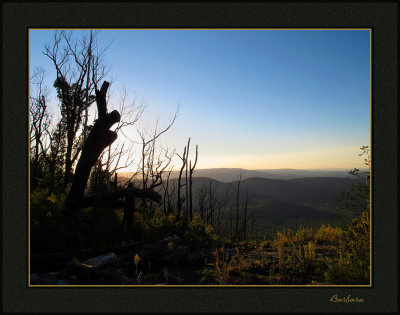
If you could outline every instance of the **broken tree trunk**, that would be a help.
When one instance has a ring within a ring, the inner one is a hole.
[[[108,129],[114,124],[120,121],[120,116],[119,112],[115,110],[107,114],[106,95],[109,84],[105,80],[99,92],[96,88],[96,99],[98,111],[98,117],[84,144],[81,155],[76,167],[71,189],[67,199],[67,203],[69,211],[84,207],[95,206],[118,208],[124,207],[125,203],[117,199],[121,197],[131,198],[132,197],[139,197],[151,199],[159,203],[161,200],[161,196],[152,190],[148,189],[141,190],[136,188],[131,188],[123,190],[117,190],[113,192],[97,194],[87,197],[83,197],[92,166],[94,166],[103,150],[117,139],[117,133]]]
[[[68,196],[67,201],[71,205],[81,201],[84,197],[84,193],[91,169],[98,159],[103,150],[117,139],[117,134],[108,129],[114,124],[120,121],[120,116],[119,112],[115,110],[107,114],[106,95],[109,84],[105,80],[99,92],[96,88],[96,99],[98,111],[98,117],[83,146],[81,155],[76,167],[71,189]]]

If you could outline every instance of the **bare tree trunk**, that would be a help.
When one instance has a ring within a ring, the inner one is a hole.
[[[131,195],[127,195],[126,197],[124,211],[123,222],[126,222],[131,225],[133,222],[133,218],[135,207],[135,198]],[[133,188],[133,184],[130,182],[128,185],[128,189],[132,189]]]
[[[116,171],[114,177],[114,182],[113,187],[114,185],[113,190],[115,191],[117,190],[118,180],[118,176]]]
[[[198,155],[198,145],[196,145],[196,151],[195,162],[192,168],[191,161],[190,162],[190,177],[189,196],[190,200],[189,201],[189,209],[190,221],[194,220],[193,219],[193,200],[192,185],[193,181],[192,180],[192,176],[197,163]]]
[[[213,217],[214,209],[213,200],[214,198],[212,192],[212,184],[210,180],[209,187],[209,212],[207,216],[207,223],[211,223],[209,224],[213,225]]]
[[[238,238],[239,236],[239,207],[240,207],[239,203],[240,191],[241,175],[239,175],[239,179],[237,188],[236,199],[236,215],[235,232],[235,237]]]
[[[64,187],[66,187],[68,183],[72,182],[71,181],[72,173],[72,163],[71,159],[72,151],[72,143],[71,136],[68,135],[67,148],[65,158],[66,156],[65,162],[65,166],[64,183]]]
[[[180,157],[178,153],[178,155],[181,159],[182,161],[182,166],[180,170],[178,181],[177,194],[177,214],[176,221],[178,221],[180,219],[182,208],[183,201],[181,197],[181,186],[182,188],[181,182],[183,169],[185,168],[186,162],[186,146],[184,149],[183,155],[184,156]]]
[[[189,203],[189,220],[192,221],[193,219],[193,212],[192,195],[192,170],[191,159],[190,162],[190,166],[189,164],[190,169],[189,188],[189,197],[188,195]]]
[[[243,240],[246,240],[247,236],[247,216],[248,200],[248,192],[247,190],[246,199],[244,211],[244,215],[243,230]]]
[[[190,138],[189,136],[187,147],[187,154],[185,174],[185,182],[186,188],[185,186],[186,194],[186,216],[188,219],[189,215],[189,195],[188,178],[188,161],[190,145]]]
[[[232,241],[233,239],[233,211],[230,211],[230,232],[231,236],[230,237]]]
[[[96,97],[99,119],[95,122],[94,126],[89,134],[83,147],[82,152],[75,171],[70,192],[68,196],[67,201],[71,203],[82,200],[84,197],[84,193],[91,169],[95,164],[103,150],[117,139],[117,134],[108,129],[114,124],[120,121],[120,115],[117,110],[107,114],[106,95],[109,84],[105,80],[100,91],[96,90]]]
[[[92,29],[90,32],[90,36],[88,48],[88,60],[87,71],[86,88],[86,92],[85,111],[83,127],[83,143],[85,142],[87,134],[88,113],[89,101],[89,78],[91,63],[92,56],[91,53],[93,36]]]
[[[164,188],[163,205],[164,213],[166,216],[170,214],[171,208],[171,197],[172,193],[170,191],[169,185],[170,181],[170,177],[172,170],[172,169],[168,171],[168,175],[167,178],[165,186],[164,184]]]

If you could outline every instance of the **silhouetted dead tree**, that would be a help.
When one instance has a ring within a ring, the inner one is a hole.
[[[171,128],[178,116],[179,106],[173,118],[167,126],[163,129],[159,130],[157,120],[153,133],[149,134],[146,130],[137,130],[140,138],[141,152],[141,159],[139,165],[139,173],[141,173],[142,181],[141,185],[143,189],[153,189],[163,184],[163,173],[168,167],[175,152],[171,152],[161,146],[157,146],[157,140]],[[152,216],[153,208],[151,202],[150,205],[150,213]],[[142,199],[142,204],[145,205],[144,199]]]
[[[226,190],[224,197],[219,200],[217,207],[218,211],[217,212],[216,219],[214,225],[215,230],[221,235],[228,232],[226,227],[224,223],[224,216],[226,208],[230,200],[229,195],[230,192],[232,188],[231,184],[229,184]]]
[[[141,151],[140,172],[142,175],[142,185],[143,189],[150,188],[150,187],[154,188],[162,184],[162,173],[168,166],[175,152],[168,154],[168,150],[161,148],[161,152],[157,155],[156,151],[157,147],[156,142],[159,137],[160,137],[170,129],[174,123],[177,117],[179,109],[178,109],[170,123],[164,129],[160,130],[158,128],[158,120],[154,131],[149,138],[145,131],[138,131],[141,141],[140,143],[141,147]],[[161,160],[161,156],[163,152],[168,162],[166,164],[164,160]]]
[[[50,118],[47,109],[47,100],[48,92],[43,83],[45,73],[43,69],[37,68],[30,80],[32,90],[36,92],[35,96],[30,95],[30,150],[31,176],[31,180],[35,185],[36,179],[43,176],[44,168],[44,164],[46,157],[45,138],[49,128],[50,122]]]
[[[185,214],[187,218],[190,218],[189,209],[189,200],[190,198],[189,193],[188,174],[188,164],[189,160],[190,142],[190,137],[189,137],[187,145],[187,156],[185,166],[185,179],[186,201],[186,205]]]
[[[173,167],[168,171],[168,173],[167,178],[165,182],[164,188],[163,203],[163,207],[164,213],[165,215],[169,215],[173,210],[172,206],[173,204],[173,200],[175,192],[175,185],[173,180],[172,183],[172,189],[170,189],[170,178]]]
[[[114,178],[114,182],[118,170],[120,170],[129,167],[133,162],[132,154],[133,146],[125,148],[125,143],[122,143],[122,145],[118,144],[116,146],[110,145],[103,151],[93,169],[90,176],[90,192],[110,191],[111,186],[117,186],[112,184],[112,178]],[[123,163],[121,163],[121,159],[123,159]]]
[[[182,210],[182,207],[184,200],[181,196],[181,189],[184,185],[181,184],[182,176],[183,171],[186,165],[187,156],[186,151],[187,149],[185,145],[184,151],[182,156],[180,156],[177,152],[178,157],[182,160],[182,166],[179,172],[178,182],[177,191],[177,215],[176,220],[177,222],[180,218]]]
[[[205,184],[204,183],[200,189],[198,189],[197,200],[197,210],[199,215],[201,219],[205,221],[206,219],[206,204],[207,192],[207,188]]]
[[[57,90],[57,96],[60,102],[60,108],[62,116],[61,122],[64,126],[63,131],[66,138],[66,149],[64,161],[64,186],[71,182],[73,167],[81,151],[84,140],[86,140],[88,117],[88,109],[95,99],[92,94],[93,90],[97,88],[97,83],[101,81],[106,75],[108,71],[103,64],[102,60],[107,47],[103,49],[97,48],[96,33],[91,30],[89,36],[84,35],[80,41],[74,41],[72,37],[72,32],[56,31],[52,43],[45,46],[43,53],[46,56],[53,62],[57,75],[54,86]],[[84,128],[81,134],[78,138],[80,128]]]
[[[214,214],[216,202],[216,198],[212,188],[212,183],[210,180],[209,185],[208,197],[209,205],[207,210],[206,221],[206,222],[211,224],[212,226],[213,224]]]
[[[244,217],[242,223],[242,240],[246,240],[247,238],[247,230],[248,218],[247,214],[248,202],[249,197],[248,196],[248,191],[246,191],[246,197],[244,209]]]
[[[65,153],[66,145],[65,137],[63,137],[63,124],[59,122],[50,132],[50,130],[46,130],[49,141],[46,147],[46,155],[45,153],[46,164],[50,180],[50,186],[53,187],[56,177],[60,181],[63,177],[63,171],[62,167],[64,163],[64,157]]]
[[[239,237],[239,214],[240,204],[239,206],[240,191],[241,175],[240,173],[237,186],[236,197],[236,214],[235,231],[235,238],[238,239]]]
[[[133,145],[131,142],[128,146],[125,142],[121,143],[116,141],[103,151],[99,158],[99,162],[95,166],[92,171],[91,177],[91,181],[94,185],[91,182],[91,187],[94,192],[101,191],[101,188],[110,186],[111,178],[116,176],[116,172],[122,169],[126,169],[134,163]],[[144,108],[143,104],[137,104],[136,96],[129,105],[127,101],[128,96],[125,87],[121,92],[118,109],[117,109],[121,116],[120,120],[116,126],[114,131],[123,135],[129,140],[130,140],[124,133],[125,128],[128,128],[135,125],[142,115]]]
[[[130,189],[118,191],[107,194],[101,194],[89,197],[84,197],[85,188],[88,180],[91,169],[98,160],[100,155],[105,148],[113,143],[117,138],[117,133],[108,129],[120,120],[120,116],[119,112],[115,110],[110,113],[107,113],[106,95],[109,83],[105,81],[101,87],[100,91],[96,89],[96,99],[99,117],[91,130],[83,147],[81,155],[76,167],[71,189],[67,199],[67,203],[73,210],[79,207],[85,207],[95,205],[100,205],[119,206],[119,202],[114,202],[117,198],[128,195],[139,196],[143,198],[148,198],[160,202],[161,196],[153,191],[145,189],[140,190],[136,189]]]
[[[191,160],[189,160],[190,142],[190,136],[188,140],[187,146],[184,147],[184,151],[182,156],[178,155],[182,162],[182,166],[179,172],[177,194],[177,221],[180,217],[183,209],[184,202],[186,205],[184,213],[185,218],[191,221],[193,220],[193,207],[192,176],[197,163],[198,155],[198,147],[196,144],[196,152],[195,161],[193,165]],[[181,195],[181,191],[182,187],[185,187],[185,196],[184,199]],[[186,183],[182,184],[182,174],[185,169],[185,182]]]
[[[69,201],[78,201],[83,199],[85,189],[89,176],[91,168],[95,165],[104,149],[117,139],[117,134],[108,129],[114,124],[120,121],[120,116],[119,112],[115,110],[107,114],[106,95],[109,84],[105,80],[99,92],[96,88],[96,99],[98,111],[98,118],[89,134],[83,147],[81,155],[76,167],[71,189],[68,198]]]
[[[198,157],[198,145],[196,145],[196,153],[194,165],[192,167],[192,163],[191,159],[189,164],[190,171],[189,190],[189,211],[190,219],[192,222],[193,218],[193,198],[192,185],[193,183],[192,176],[197,163]],[[190,137],[189,140],[190,142]]]
[[[215,223],[217,223],[219,219],[218,212],[220,215],[220,207],[222,204],[221,200],[219,200],[215,191],[217,189],[212,187],[212,181],[203,184],[202,187],[198,189],[197,196],[197,211],[201,219],[210,224],[216,227]],[[218,209],[217,215],[215,214]]]

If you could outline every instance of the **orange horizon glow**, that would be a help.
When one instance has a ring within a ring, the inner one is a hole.
[[[338,169],[346,169],[350,170],[354,168],[365,169],[369,167],[363,163],[364,158],[359,156],[360,152],[359,147],[346,147],[323,150],[288,153],[253,155],[241,154],[243,155],[202,155],[199,152],[199,157],[196,169],[238,168],[250,170],[273,169],[286,169],[309,170]],[[175,165],[174,170],[177,170],[182,163],[177,157],[172,160],[172,165]],[[134,166],[120,172],[131,172],[135,171]]]

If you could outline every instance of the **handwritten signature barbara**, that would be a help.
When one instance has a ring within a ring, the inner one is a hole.
[[[331,295],[330,302],[335,303],[362,303],[366,301],[362,298],[356,297],[351,297],[351,295],[350,294],[345,297],[339,297],[338,294]]]

